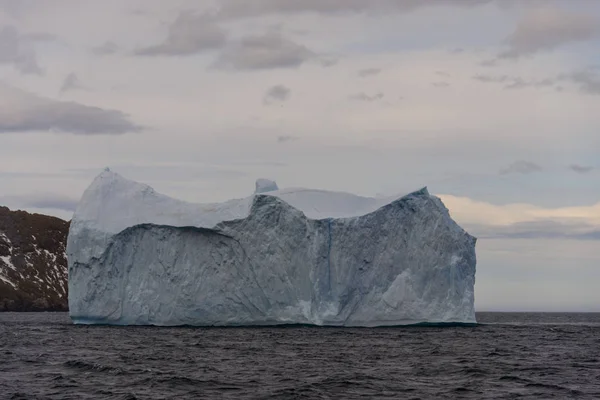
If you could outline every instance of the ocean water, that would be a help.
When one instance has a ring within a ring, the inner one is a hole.
[[[600,314],[488,313],[478,313],[478,326],[417,327],[362,329],[301,327],[257,328],[179,328],[80,326],[71,325],[67,313],[0,313],[0,399],[331,399],[375,398],[380,399],[600,399]]]

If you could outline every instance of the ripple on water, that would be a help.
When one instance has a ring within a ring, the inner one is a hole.
[[[424,327],[369,329],[317,328],[309,327],[233,328],[227,329],[73,326],[64,313],[0,313],[0,399],[169,399],[192,398],[236,399],[417,398],[466,399],[519,398],[559,398],[600,399],[600,314],[592,314],[536,315],[520,314],[482,314],[477,317],[486,324],[475,327]]]

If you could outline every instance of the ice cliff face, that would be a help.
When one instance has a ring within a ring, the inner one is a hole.
[[[455,223],[440,200],[423,189],[397,199],[372,199],[341,193],[299,189],[278,190],[273,182],[261,182],[257,189],[266,187],[269,192],[223,203],[199,205],[178,201],[156,193],[148,186],[129,181],[106,170],[86,190],[72,220],[67,247],[69,266],[69,304],[71,317],[75,323],[178,325],[218,325],[305,324],[356,326],[400,325],[427,322],[451,322],[474,323],[475,240]]]

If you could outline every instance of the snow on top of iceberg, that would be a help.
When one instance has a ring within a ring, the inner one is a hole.
[[[76,224],[94,225],[89,227],[111,234],[115,234],[129,227],[146,223],[175,226],[191,226],[205,228],[212,228],[220,222],[246,218],[249,214],[254,195],[239,199],[230,200],[220,203],[192,203],[172,198],[157,192],[148,185],[126,179],[106,168],[92,183],[84,193],[75,213],[73,220]],[[301,211],[309,218],[315,219],[355,217],[367,214],[401,197],[397,196],[382,198],[363,197],[348,193],[298,188],[278,190],[275,182],[261,178],[256,184],[256,194],[264,194],[277,197]]]
[[[128,227],[146,223],[161,225],[184,226],[192,226],[210,228],[223,221],[247,217],[252,198],[238,199],[220,203],[197,204],[175,199],[156,192],[153,188],[148,185],[129,180],[110,170],[105,170],[97,176],[82,196],[74,215],[73,221],[93,221],[94,228],[109,233],[117,233]]]
[[[387,204],[388,204],[402,196],[396,196],[381,198],[364,197],[344,192],[339,192],[322,190],[299,188],[290,188],[268,193],[283,200],[292,206],[300,210],[308,217],[314,219],[337,218],[343,218],[360,216],[370,213]]]

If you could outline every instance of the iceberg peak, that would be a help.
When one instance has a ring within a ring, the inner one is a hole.
[[[273,181],[268,179],[260,178],[256,180],[255,187],[255,194],[265,193],[269,192],[278,191],[279,189],[275,181]]]

